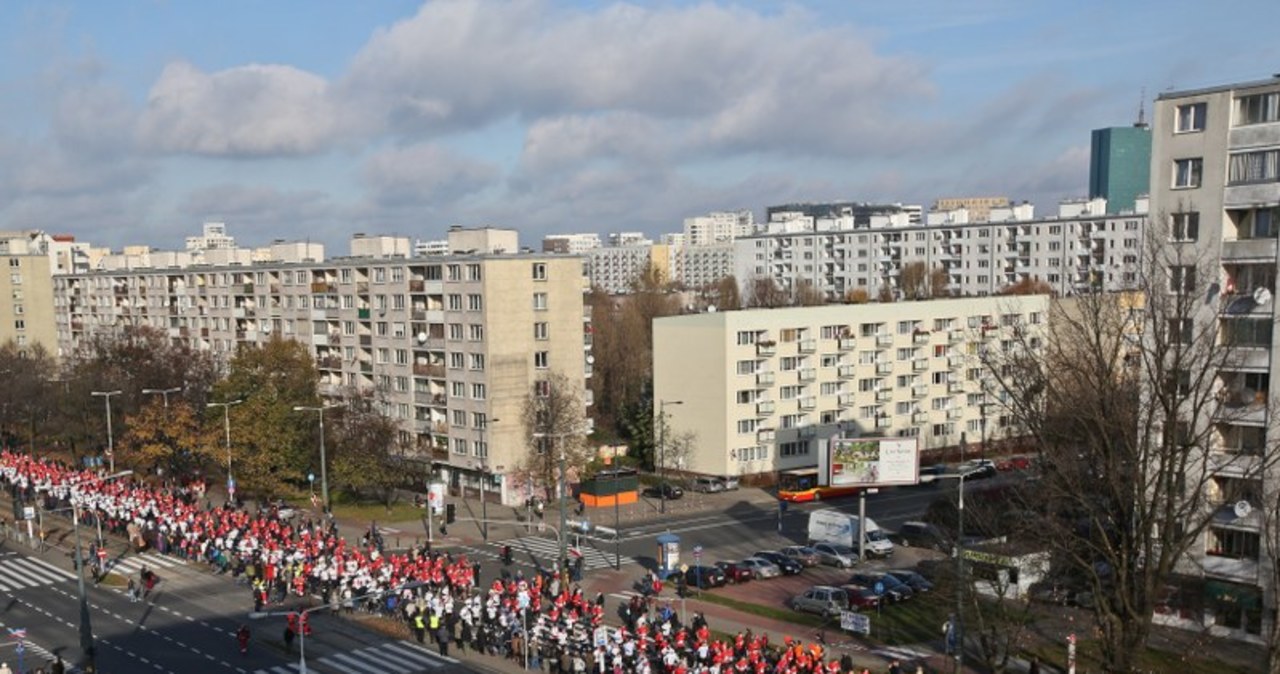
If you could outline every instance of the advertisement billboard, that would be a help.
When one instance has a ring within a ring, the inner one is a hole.
[[[869,487],[918,484],[919,478],[918,438],[835,438],[830,441],[829,455],[826,466],[829,485],[833,487],[852,486],[862,486]]]

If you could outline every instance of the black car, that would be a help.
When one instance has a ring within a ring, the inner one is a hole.
[[[887,571],[887,574],[906,584],[916,593],[930,592],[933,588],[933,583],[917,572],[907,569],[895,569]]]
[[[656,485],[650,486],[643,491],[643,495],[658,498],[665,498],[669,500],[681,499],[684,494],[684,490],[680,487],[668,482],[663,482]]]
[[[869,588],[876,589],[878,584],[884,591],[879,593],[890,602],[897,602],[913,597],[915,593],[910,586],[887,573],[864,572],[854,574],[848,582]]]
[[[951,544],[946,535],[936,525],[919,521],[907,521],[900,526],[898,534],[894,537],[902,547],[917,547],[945,552],[951,548]]]
[[[777,551],[766,551],[764,552],[756,552],[752,556],[770,561],[779,567],[784,575],[799,575],[804,569],[804,565],[800,562]]]
[[[728,580],[724,572],[720,569],[714,566],[690,566],[686,571],[685,576],[688,586],[700,589],[708,589],[721,587],[727,584]]]

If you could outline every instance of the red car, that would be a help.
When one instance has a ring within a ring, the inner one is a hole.
[[[853,610],[858,611],[866,609],[871,610],[876,609],[880,603],[880,598],[873,589],[859,585],[849,584],[841,586],[841,589],[845,591],[849,601],[849,608]]]
[[[1022,456],[1008,457],[997,462],[996,466],[998,471],[1005,472],[1013,470],[1022,471],[1029,469],[1031,465],[1031,461],[1028,457]]]
[[[751,581],[754,577],[754,572],[749,568],[740,565],[736,562],[729,562],[721,561],[714,565],[721,570],[730,583],[736,584]]]

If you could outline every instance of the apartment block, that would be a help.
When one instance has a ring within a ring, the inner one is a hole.
[[[1264,513],[1280,488],[1280,475],[1269,457],[1276,451],[1278,427],[1269,393],[1270,379],[1278,375],[1275,293],[1278,267],[1277,236],[1280,232],[1280,78],[1160,94],[1154,107],[1152,156],[1150,165],[1152,210],[1162,219],[1169,253],[1184,252],[1209,270],[1168,270],[1171,275],[1220,280],[1194,320],[1218,326],[1225,347],[1233,350],[1213,384],[1220,392],[1224,407],[1210,419],[1196,420],[1209,426],[1212,475],[1208,496],[1219,508],[1212,523],[1181,566],[1180,590],[1187,603],[1179,614],[1157,616],[1158,621],[1261,643],[1271,631],[1276,615],[1275,557],[1270,552],[1275,534]],[[1170,292],[1179,290],[1179,277],[1170,276]]]
[[[1028,280],[1044,281],[1056,294],[1065,296],[1084,291],[1125,289],[1136,282],[1140,264],[1139,252],[1146,215],[1146,200],[1140,200],[1137,212],[1108,216],[1104,200],[1062,202],[1056,216],[1036,218],[1031,204],[991,208],[986,222],[971,222],[967,210],[929,212],[922,222],[913,222],[910,212],[870,214],[864,222],[849,214],[818,218],[795,212],[778,212],[760,233],[735,240],[735,276],[745,294],[756,279],[770,278],[788,291],[805,281],[836,302],[859,290],[874,298],[886,293],[900,299],[903,292],[902,270],[913,263],[945,272],[951,296],[982,296],[996,294],[1008,287]]]
[[[599,288],[610,294],[622,294],[631,292],[634,283],[651,267],[656,267],[665,280],[672,280],[672,249],[665,245],[644,242],[626,245],[611,245],[589,250],[585,256],[585,265],[591,286]]]
[[[999,391],[978,356],[980,349],[1038,348],[1047,331],[1049,297],[1045,295],[711,312],[661,318],[654,321],[654,414],[664,411],[671,434],[693,433],[695,445],[683,469],[709,475],[746,475],[817,466],[818,440],[837,436],[918,437],[922,448],[951,446],[1019,435],[1011,419],[999,411]]]
[[[53,299],[53,272],[88,269],[89,251],[87,244],[75,242],[74,237],[48,234],[37,230],[0,232],[0,264],[8,272],[0,281],[0,343],[12,342],[22,351],[40,344],[50,356],[60,356],[55,326]]]
[[[682,244],[688,246],[704,246],[733,241],[734,238],[751,234],[754,228],[754,214],[748,208],[744,210],[713,212],[707,215],[688,218],[684,220]]]
[[[980,222],[989,221],[991,210],[995,208],[1006,208],[1010,206],[1009,198],[1002,196],[988,196],[986,197],[947,197],[936,200],[931,210],[941,212],[954,211],[963,209],[968,212],[970,220],[974,222]]]
[[[378,390],[384,397],[383,410],[401,424],[401,440],[417,448],[417,459],[433,463],[456,486],[475,488],[486,478],[488,490],[509,503],[522,503],[530,489],[512,476],[526,451],[521,415],[524,403],[555,372],[583,385],[590,374],[581,258],[564,256],[478,253],[473,255],[354,257],[308,262],[257,262],[241,265],[117,269],[56,276],[50,305],[56,309],[57,343],[67,353],[98,333],[126,324],[149,326],[165,332],[171,339],[229,356],[241,344],[262,343],[277,336],[307,345],[321,372],[321,394],[334,395],[349,387]],[[482,240],[461,242],[473,248],[485,248],[483,232],[458,232]],[[382,247],[366,237],[359,245]],[[508,245],[501,235],[492,246]]]
[[[599,235],[595,233],[578,233],[576,234],[556,234],[548,235],[543,238],[542,247],[542,252],[580,255],[601,247],[601,241]]]

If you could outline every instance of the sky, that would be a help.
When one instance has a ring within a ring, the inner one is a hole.
[[[799,201],[851,200],[929,205],[939,197],[1001,195],[1034,202],[1040,215],[1087,191],[1090,129],[1131,124],[1161,91],[1267,78],[1280,70],[1280,46],[1273,40],[1227,41],[1249,26],[1277,26],[1280,2],[974,0],[617,2],[598,0],[271,0],[0,0],[0,229],[41,229],[101,245],[143,244],[173,250],[206,221],[224,221],[240,245],[257,246],[279,239],[321,241],[330,255],[344,255],[353,232],[439,239],[451,224],[519,229],[522,245],[538,248],[545,233],[642,231],[652,235],[680,230],[686,216]]]

